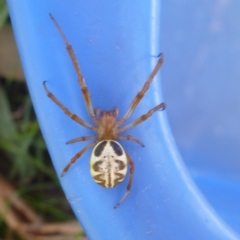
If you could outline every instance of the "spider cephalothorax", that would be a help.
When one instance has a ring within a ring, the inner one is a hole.
[[[101,111],[98,121],[97,128],[97,138],[100,140],[117,139],[118,137],[118,129],[117,118],[118,112],[117,108],[112,109],[114,110],[108,111],[104,111],[106,110]]]
[[[74,51],[53,16],[50,13],[50,17],[58,30],[64,42],[69,55],[76,71],[79,83],[81,88],[88,113],[94,124],[94,126],[84,121],[83,119],[72,113],[48,90],[45,81],[43,84],[48,97],[56,103],[64,112],[68,116],[81,125],[97,133],[95,136],[85,136],[70,140],[66,143],[68,144],[82,141],[93,140],[95,141],[85,147],[74,156],[62,171],[61,176],[63,176],[77,159],[81,157],[84,152],[93,147],[93,149],[90,161],[90,169],[93,180],[102,186],[109,188],[114,187],[124,180],[125,176],[126,176],[128,164],[130,165],[130,174],[126,192],[122,198],[114,208],[118,207],[128,195],[131,188],[134,169],[134,163],[128,154],[117,140],[119,139],[126,140],[131,140],[143,146],[144,146],[141,141],[130,135],[118,135],[121,133],[134,127],[149,118],[152,114],[158,110],[164,110],[165,106],[165,103],[161,103],[131,123],[124,126],[122,126],[131,115],[148,89],[151,82],[163,63],[163,54],[160,54],[158,62],[141,90],[136,96],[132,102],[128,110],[123,117],[118,120],[117,118],[118,114],[118,108],[108,111],[104,110],[99,113],[99,109],[93,109],[90,96],[75,55]]]

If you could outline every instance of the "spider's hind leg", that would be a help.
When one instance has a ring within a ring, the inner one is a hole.
[[[130,166],[130,174],[128,183],[127,188],[123,196],[120,200],[114,207],[115,210],[126,198],[130,192],[132,184],[132,180],[134,171],[134,164],[133,160],[132,160],[127,152],[126,153],[128,162]]]

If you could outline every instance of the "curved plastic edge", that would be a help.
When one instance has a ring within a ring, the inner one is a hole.
[[[158,0],[146,1],[85,1],[60,2],[56,1],[20,1],[8,0],[8,4],[12,22],[28,86],[43,134],[48,146],[58,177],[66,163],[87,143],[80,143],[72,145],[64,145],[67,140],[78,137],[93,134],[88,130],[83,128],[64,115],[60,109],[47,98],[41,82],[46,81],[49,89],[72,111],[89,122],[74,71],[60,36],[47,14],[52,13],[60,25],[75,50],[92,97],[94,106],[106,109],[110,109],[116,106],[120,109],[120,116],[126,111],[132,99],[140,89],[156,62],[156,57],[160,51],[159,45],[160,33],[160,4]],[[91,152],[86,153],[67,173],[60,181],[70,204],[90,239],[225,239],[237,239],[236,235],[221,221],[199,193],[185,169],[179,155],[166,119],[164,112],[158,112],[146,122],[131,130],[130,134],[142,140],[146,147],[142,148],[133,143],[121,141],[121,143],[134,160],[135,164],[135,172],[132,189],[129,197],[115,211],[113,207],[125,192],[127,179],[120,185],[113,189],[104,189],[93,182],[90,176],[88,160]],[[161,98],[158,74],[148,92],[133,115],[132,120],[145,113],[155,105],[161,102]]]

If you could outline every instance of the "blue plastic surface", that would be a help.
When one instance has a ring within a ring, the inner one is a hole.
[[[240,153],[239,149],[240,141],[240,130],[239,126],[240,112],[240,70],[239,66],[240,58],[240,50],[239,46],[240,38],[240,17],[239,13],[240,1],[183,1],[171,0],[163,2],[162,9],[161,40],[161,45],[166,57],[165,64],[162,71],[162,82],[164,98],[168,105],[167,111],[172,130],[182,157],[198,187],[221,218],[240,235]]]
[[[31,1],[23,0],[19,1],[7,0],[22,62],[35,109],[58,176],[74,154],[84,147],[87,143],[78,143],[71,145],[65,145],[66,141],[77,137],[93,134],[88,130],[83,128],[67,117],[63,113],[56,105],[47,98],[41,83],[45,80],[49,89],[74,113],[89,121],[75,73],[64,45],[60,36],[48,15],[51,11],[58,22],[75,50],[91,95],[94,106],[103,109],[110,109],[116,106],[120,109],[120,116],[125,113],[133,98],[140,89],[157,61],[156,57],[160,51],[160,1],[115,0],[97,1],[92,0],[84,1]],[[76,215],[90,239],[104,240],[121,239],[202,239],[238,239],[232,230],[219,217],[205,200],[187,172],[176,147],[164,112],[158,112],[147,121],[128,132],[143,141],[146,147],[142,148],[134,143],[124,141],[120,141],[135,162],[135,172],[132,190],[128,197],[116,211],[112,208],[124,194],[127,183],[127,179],[120,185],[113,189],[105,189],[94,183],[89,173],[89,159],[91,151],[87,152],[60,180],[66,195]],[[160,79],[158,74],[145,97],[141,102],[131,118],[135,119],[163,100],[160,93]],[[171,88],[175,92],[179,88]]]

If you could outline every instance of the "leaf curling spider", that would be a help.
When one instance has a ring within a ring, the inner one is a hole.
[[[123,117],[117,121],[118,111],[117,107],[110,111],[104,110],[100,111],[93,108],[89,92],[84,80],[83,76],[74,51],[72,47],[69,43],[63,32],[53,16],[49,14],[50,17],[61,36],[76,72],[78,80],[83,96],[87,111],[94,124],[94,126],[86,122],[81,118],[68,110],[48,89],[46,85],[46,81],[43,82],[44,89],[48,97],[63,110],[66,115],[84,127],[96,132],[96,136],[84,136],[73,139],[67,142],[67,144],[90,140],[95,140],[94,142],[89,144],[77,153],[64,168],[61,174],[62,177],[74,163],[90,148],[94,147],[90,159],[90,172],[95,182],[104,187],[109,188],[114,187],[123,181],[127,173],[128,163],[130,167],[130,174],[126,190],[123,196],[120,200],[113,208],[117,208],[127,197],[131,189],[134,170],[134,162],[118,141],[118,139],[125,140],[130,140],[143,146],[145,145],[136,138],[130,135],[119,135],[119,134],[136,126],[147,119],[158,110],[164,110],[166,106],[164,102],[160,103],[145,114],[141,116],[134,121],[124,126],[122,126],[129,118],[148,89],[151,83],[164,61],[163,54],[159,54],[159,60],[141,90],[133,100],[129,108]]]

